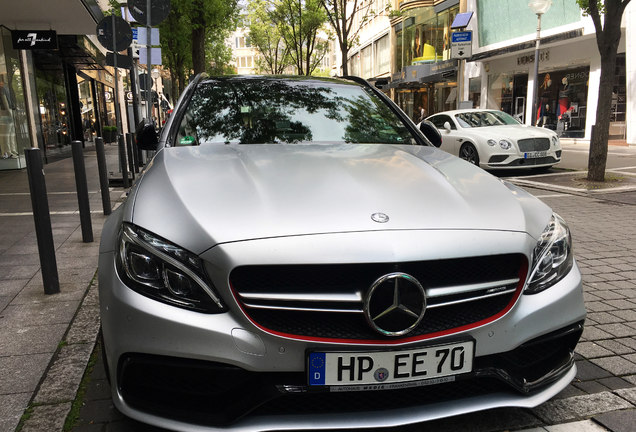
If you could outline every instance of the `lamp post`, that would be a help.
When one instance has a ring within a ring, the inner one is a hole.
[[[537,31],[535,47],[534,62],[534,80],[532,100],[532,113],[531,124],[536,126],[538,105],[537,102],[538,89],[539,85],[538,82],[539,60],[540,39],[541,23],[541,16],[548,11],[552,4],[552,0],[529,0],[528,3],[529,8],[537,15]]]

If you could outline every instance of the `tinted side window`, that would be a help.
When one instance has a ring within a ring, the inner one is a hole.
[[[449,122],[452,130],[456,129],[454,123],[450,118],[449,116],[445,115],[438,115],[430,119],[430,120],[438,129],[442,129],[444,128],[444,124],[445,122]]]

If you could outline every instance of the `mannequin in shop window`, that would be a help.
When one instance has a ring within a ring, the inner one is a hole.
[[[539,121],[537,122],[537,126],[554,129],[555,120],[555,116],[549,104],[542,104],[540,114]]]
[[[567,131],[570,118],[570,95],[571,91],[567,76],[562,78],[562,85],[559,91],[557,109],[557,117],[560,123],[563,123],[563,129]]]
[[[16,107],[15,100],[11,88],[6,84],[2,75],[0,75],[0,151],[3,159],[12,158],[17,158],[18,156],[15,128],[13,117],[13,113]]]

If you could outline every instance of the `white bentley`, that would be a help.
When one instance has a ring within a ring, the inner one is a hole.
[[[441,149],[486,169],[535,168],[546,169],[561,161],[561,147],[559,139],[555,132],[549,129],[524,125],[519,123],[515,118],[504,112],[495,110],[468,109],[441,112],[426,118],[440,130],[442,137]]]

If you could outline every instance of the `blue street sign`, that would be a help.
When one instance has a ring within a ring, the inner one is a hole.
[[[470,31],[464,31],[462,32],[456,32],[452,33],[452,38],[451,42],[453,43],[460,42],[471,42],[472,40],[472,32]]]

